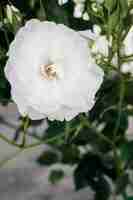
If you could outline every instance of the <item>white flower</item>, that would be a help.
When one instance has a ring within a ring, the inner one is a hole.
[[[83,3],[79,3],[75,5],[74,10],[74,14],[73,14],[75,18],[81,18],[84,10],[84,4]]]
[[[90,40],[93,42],[90,42],[91,48],[91,52],[96,55],[100,54],[106,57],[108,57],[109,49],[110,42],[108,41],[106,36],[105,35],[101,35],[101,29],[98,25],[94,25],[93,27],[93,31],[89,30],[82,31],[78,32],[84,37],[90,41]]]
[[[133,44],[132,46],[133,42],[133,26],[132,26],[129,31],[124,41],[124,46],[122,50],[124,52],[121,52],[127,56],[133,55]],[[133,62],[127,62],[123,64],[121,69],[123,73],[127,73],[128,72],[132,74],[133,74]]]
[[[75,18],[81,18],[82,17],[85,6],[85,1],[87,0],[73,0],[73,1],[75,4],[74,9],[74,13],[73,14]]]
[[[125,55],[129,55],[133,54],[133,44],[132,46],[133,42],[133,26],[132,26],[129,31],[124,41],[124,49]]]
[[[11,7],[8,5],[7,4],[6,9],[7,17],[10,23],[12,24],[13,20],[13,15]]]
[[[95,63],[90,53],[88,46],[87,41],[79,35],[79,33],[61,24],[58,25],[54,23],[45,21],[44,23],[34,19],[27,22],[25,26],[20,29],[10,47],[8,54],[9,58],[5,69],[5,73],[7,78],[11,84],[11,91],[12,97],[18,106],[19,111],[23,116],[27,115],[32,119],[40,119],[48,117],[51,120],[70,120],[80,113],[89,111],[93,106],[95,102],[95,95],[103,80],[103,72]]]
[[[85,3],[86,0],[74,0],[72,1],[76,4]]]
[[[69,1],[67,0],[58,0],[58,4],[61,5],[63,5],[67,3]]]
[[[133,62],[128,62],[130,63],[126,63],[122,64],[121,69],[122,72],[125,73],[129,73],[133,74]]]
[[[98,12],[98,8],[96,3],[92,3],[91,6],[92,10],[97,13]]]

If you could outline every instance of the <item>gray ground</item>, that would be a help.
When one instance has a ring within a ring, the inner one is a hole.
[[[57,185],[51,185],[48,181],[48,174],[50,169],[44,168],[40,168],[35,161],[38,156],[43,150],[48,147],[43,145],[39,147],[30,150],[26,150],[17,155],[14,159],[10,160],[5,164],[5,160],[15,155],[18,149],[10,146],[4,142],[0,140],[0,196],[0,200],[59,200],[88,200],[93,199],[93,193],[87,188],[77,193],[74,191],[72,178],[71,177],[72,169],[66,166],[52,166],[55,168],[63,167],[67,173],[66,178]],[[19,115],[17,111],[16,106],[13,104],[6,107],[0,106],[0,133],[3,133],[9,137],[12,137],[14,133],[20,122],[18,119]],[[40,125],[39,130],[41,130],[44,126],[48,127],[45,121]],[[33,142],[30,138],[29,142]]]
[[[55,200],[78,200],[82,199],[87,200],[92,199],[92,194],[88,188],[85,189],[77,193],[75,193],[70,185],[71,184],[70,178],[66,178],[60,185],[52,186],[47,182],[47,170],[42,169],[28,168],[19,168],[9,169],[9,168],[0,171],[0,180],[1,178],[0,187],[0,199],[3,200]],[[89,198],[88,196],[89,193]]]

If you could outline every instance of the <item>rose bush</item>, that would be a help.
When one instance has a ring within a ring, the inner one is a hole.
[[[0,133],[0,138],[6,142],[23,150],[40,145],[45,143],[51,146],[50,150],[43,152],[37,160],[40,165],[51,165],[57,163],[73,166],[73,170],[75,189],[79,190],[84,187],[89,186],[95,193],[95,200],[118,199],[131,200],[133,197],[132,191],[133,179],[133,138],[131,133],[133,110],[133,44],[133,0],[85,0],[52,0],[10,1],[2,0],[0,3],[0,101],[2,105],[6,105],[12,101],[16,103],[20,112],[22,123],[19,128],[23,133],[17,135],[14,140],[10,140],[4,133]],[[41,135],[34,130],[39,130],[35,128],[31,135],[38,141],[30,145],[27,140],[29,126],[41,123],[35,119],[45,119],[48,126],[47,130]],[[52,183],[56,183],[66,174],[58,168],[50,174],[49,179]]]

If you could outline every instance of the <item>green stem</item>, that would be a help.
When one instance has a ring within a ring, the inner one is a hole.
[[[123,174],[123,170],[122,161],[120,159],[118,154],[116,145],[114,143],[113,152],[114,156],[114,160],[116,168],[116,173],[118,178],[119,177]]]
[[[28,149],[34,148],[41,145],[46,144],[48,144],[58,139],[60,139],[66,135],[64,134],[57,136],[44,140],[28,145],[26,145],[23,147],[20,145],[15,143],[15,145],[13,141],[11,141],[8,139],[4,137],[4,141],[7,142],[7,143],[19,148],[19,150],[12,155],[0,162],[0,167],[6,166],[4,165],[6,164],[10,161],[11,161],[19,155],[19,154]],[[0,139],[3,139],[3,135],[2,138]]]
[[[118,116],[115,128],[114,129],[113,135],[114,139],[114,142],[116,137],[117,136],[117,132],[118,132],[121,120],[122,108],[124,98],[125,90],[125,86],[124,81],[122,76],[121,75],[120,86],[120,97],[118,105]]]
[[[23,126],[23,135],[22,142],[21,146],[24,147],[26,144],[26,140],[27,128],[28,130],[30,120],[28,116],[27,115],[24,119]]]
[[[121,45],[120,41],[121,37],[121,33],[119,32],[117,40],[117,48],[118,64],[118,72],[120,76],[120,93],[118,105],[118,115],[115,127],[113,133],[113,143],[114,143],[113,147],[114,159],[116,168],[117,176],[120,177],[123,172],[123,169],[122,164],[117,151],[116,141],[117,137],[117,133],[118,133],[121,121],[122,109],[123,103],[125,92],[125,81],[124,83],[123,75],[121,73],[121,66],[122,62],[120,50],[121,49]]]
[[[72,141],[78,136],[80,132],[83,128],[83,126],[81,122],[77,127],[71,140]]]
[[[128,62],[132,62],[133,61],[133,57],[131,58],[132,57],[128,58],[123,58],[122,61],[124,63]]]
[[[113,143],[109,138],[97,131],[96,130],[96,135],[101,139],[105,141],[107,143],[113,147],[114,144]],[[90,125],[90,124],[86,118],[84,117],[82,117],[82,126],[84,126],[90,128],[91,128]]]
[[[16,147],[21,148],[20,144],[17,144],[16,142],[9,139],[5,136],[3,135],[5,134],[0,133],[0,139],[1,139],[7,143],[11,145]]]
[[[65,136],[65,132],[64,134],[57,136],[44,140],[39,141],[35,143],[27,145],[25,145],[24,149],[34,148],[35,147],[39,146],[43,144],[48,144],[55,141],[55,140],[63,138]]]
[[[129,55],[126,56],[120,58],[123,60],[124,59],[128,59],[133,58],[133,54]]]
[[[110,60],[113,58],[110,58],[109,61],[105,61],[103,58],[102,63],[102,64],[107,65],[109,67],[111,67],[109,68],[115,71],[117,71],[117,67],[110,62]]]

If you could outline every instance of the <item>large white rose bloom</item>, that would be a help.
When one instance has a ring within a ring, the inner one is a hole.
[[[58,25],[52,22],[41,22],[35,19],[32,19],[26,23],[26,25],[19,30],[14,40],[11,44],[8,54],[9,58],[5,68],[5,74],[11,85],[11,90],[12,98],[16,103],[20,112],[23,116],[27,115],[34,120],[48,117],[51,120],[70,120],[80,113],[89,111],[93,106],[95,102],[95,95],[103,80],[103,72],[95,63],[90,53],[88,46],[87,41],[79,35],[79,33],[61,24]]]

